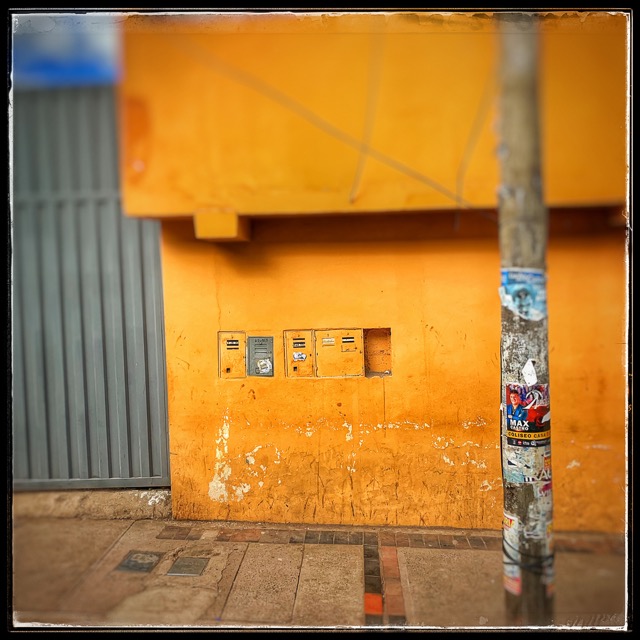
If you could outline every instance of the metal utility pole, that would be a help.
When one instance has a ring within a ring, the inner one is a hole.
[[[501,261],[501,444],[504,497],[503,544],[505,602],[508,622],[517,625],[551,625],[553,620],[554,560],[552,538],[553,503],[551,477],[551,447],[546,286],[546,258],[548,227],[548,213],[543,201],[540,156],[538,105],[538,47],[537,16],[525,13],[505,13],[498,16],[500,47],[500,146],[501,184],[499,190],[499,238]]]

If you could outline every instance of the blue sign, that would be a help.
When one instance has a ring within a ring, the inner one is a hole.
[[[114,84],[120,79],[120,39],[118,14],[94,14],[85,12],[80,14],[26,13],[12,15],[13,48],[12,55],[12,82],[14,88],[42,88],[51,87]]]

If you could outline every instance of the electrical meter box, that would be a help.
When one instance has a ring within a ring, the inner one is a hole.
[[[364,376],[363,329],[333,329],[331,330],[315,330],[316,376],[323,377]]]
[[[249,336],[247,340],[247,350],[248,354],[247,363],[247,376],[273,377],[274,373],[274,359],[273,336]]]
[[[246,337],[244,332],[239,332],[221,331],[219,334],[219,377],[228,379],[241,378],[246,377]]]
[[[285,330],[284,335],[286,366],[286,373],[287,377],[296,377],[309,378],[315,376],[315,359],[312,330]]]

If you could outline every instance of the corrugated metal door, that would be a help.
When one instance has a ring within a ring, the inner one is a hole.
[[[158,222],[125,219],[120,208],[114,87],[14,91],[12,110],[13,130],[12,271],[13,477],[15,490],[169,486],[168,440],[162,294]]]

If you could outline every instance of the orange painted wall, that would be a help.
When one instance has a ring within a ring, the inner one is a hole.
[[[487,224],[475,214],[466,214],[456,233],[416,217],[396,227],[395,240],[312,240],[307,228],[288,230],[284,222],[264,223],[253,243],[224,245],[195,240],[189,222],[164,222],[162,238],[167,351],[173,510],[177,519],[224,519],[256,521],[499,528],[503,511],[500,461],[499,384],[500,305],[498,295],[499,262],[496,237],[473,231]],[[603,230],[597,233],[564,235],[551,239],[549,250],[549,316],[553,470],[556,530],[624,531],[625,503],[624,232]],[[391,327],[393,375],[383,378],[285,379],[282,330],[327,327]],[[217,335],[219,330],[263,331],[275,337],[275,377],[222,380],[218,378]],[[390,223],[386,217],[367,220],[363,238]],[[342,223],[325,220],[326,235],[340,230]]]
[[[120,94],[123,194],[127,215],[165,217],[232,211],[240,215],[258,215],[441,209],[463,206],[494,208],[499,177],[497,154],[498,33],[490,14],[394,14],[218,16],[207,18],[129,17],[124,28],[124,74]],[[565,12],[548,14],[540,28],[540,114],[546,201],[549,206],[585,206],[625,202],[626,192],[628,20],[623,14]]]
[[[496,90],[497,32],[488,15],[392,14],[388,15],[238,16],[211,20],[138,17],[125,21],[124,76],[120,89],[121,171],[125,214],[161,218],[173,514],[178,519],[231,519],[257,521],[417,525],[500,529],[502,516],[499,407],[500,273],[495,212],[498,183]],[[547,15],[542,26],[540,95],[545,202],[557,210],[547,256],[555,529],[621,532],[625,524],[625,241],[623,227],[609,225],[608,206],[622,224],[627,194],[627,19],[623,14],[562,12]],[[392,376],[301,380],[284,378],[283,330],[339,328],[391,328]],[[222,331],[262,332],[275,337],[276,376],[227,381],[219,378],[217,332]],[[200,238],[250,239],[243,243],[216,243],[195,239]]]

